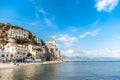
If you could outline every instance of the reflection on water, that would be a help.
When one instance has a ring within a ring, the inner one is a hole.
[[[0,73],[0,80],[55,80],[55,77],[58,71],[59,65],[54,65],[50,64],[52,65],[36,65],[21,67],[13,69],[9,69],[1,70]]]
[[[35,65],[23,67],[19,67],[14,69],[10,69],[0,70],[0,80],[120,80],[120,62],[68,62],[70,63],[58,64],[51,64],[39,65]]]

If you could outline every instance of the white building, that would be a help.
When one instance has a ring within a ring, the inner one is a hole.
[[[9,53],[14,56],[13,57],[14,59],[18,58],[16,59],[21,58],[25,58],[27,56],[28,50],[27,52],[27,47],[25,45],[21,45],[10,43],[8,43],[5,47],[5,52]]]
[[[0,45],[0,59],[1,61],[5,61],[10,60],[10,57],[11,55],[3,50],[6,49],[2,46],[4,45]]]
[[[16,29],[13,28],[9,29],[8,33],[8,37],[11,38],[24,38],[29,39],[29,32],[21,29]]]
[[[35,38],[35,40],[37,43],[41,43],[41,39],[39,38]]]
[[[37,49],[40,49],[42,47],[38,46],[29,44],[28,47],[28,52],[32,54],[32,57],[37,58],[41,55],[42,55],[43,52],[38,51]]]

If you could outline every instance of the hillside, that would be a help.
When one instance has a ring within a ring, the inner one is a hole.
[[[5,44],[10,42],[9,39],[10,38],[12,38],[14,41],[14,43],[19,44],[29,44],[38,45],[42,45],[35,40],[37,37],[32,33],[30,31],[23,28],[19,26],[15,26],[10,24],[11,23],[3,24],[5,23],[0,23],[0,44],[6,45]],[[9,31],[10,29],[19,30],[28,32],[28,39],[24,38],[12,37],[8,37]],[[45,43],[41,38],[42,44],[43,45],[45,45]]]
[[[17,61],[21,60],[22,61],[28,59],[33,59],[31,60],[40,59],[43,61],[59,61],[63,60],[61,58],[60,52],[56,46],[56,42],[53,40],[49,40],[48,43],[48,47],[42,39],[36,37],[35,34],[34,34],[28,30],[24,29],[23,28],[19,26],[15,26],[8,23],[7,24],[1,23],[0,24],[0,58],[3,57],[4,57],[7,62],[10,61],[14,60]]]

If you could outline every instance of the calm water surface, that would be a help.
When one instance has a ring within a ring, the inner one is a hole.
[[[10,69],[0,70],[0,80],[120,80],[120,62],[66,62],[68,63],[60,64],[52,64],[36,65],[30,66],[17,68],[13,69]]]

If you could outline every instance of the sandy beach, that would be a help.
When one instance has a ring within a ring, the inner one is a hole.
[[[16,66],[16,65],[11,64],[13,63],[0,63],[0,69],[13,68],[17,67]]]
[[[59,64],[64,62],[62,61],[45,61],[47,62],[34,63],[16,63],[16,65],[15,65],[12,63],[0,63],[0,71],[2,69],[15,68],[23,66],[28,66],[33,65],[46,64]]]

